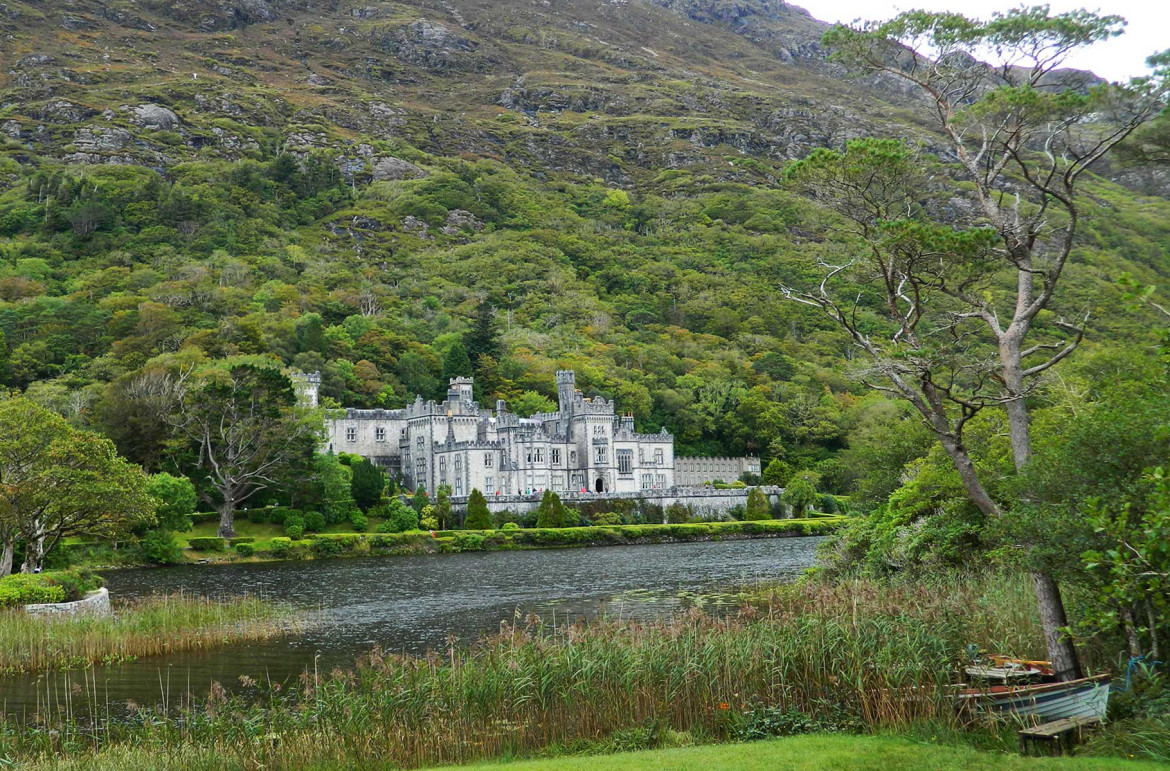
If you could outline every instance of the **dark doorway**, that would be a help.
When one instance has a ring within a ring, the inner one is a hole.
[[[597,478],[595,485],[595,490],[598,494],[604,492],[604,483],[602,478]]]

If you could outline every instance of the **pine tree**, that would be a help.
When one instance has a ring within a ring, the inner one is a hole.
[[[364,458],[352,464],[351,492],[355,502],[363,512],[367,512],[381,500],[385,483],[384,473],[367,459]]]
[[[467,513],[464,528],[470,530],[487,530],[494,529],[494,524],[484,496],[478,489],[473,489],[469,497],[467,505]]]
[[[429,504],[429,498],[424,487],[420,486],[415,489],[412,499],[411,505],[417,513],[421,513],[423,507]]]
[[[442,376],[445,382],[457,377],[468,377],[473,375],[473,370],[466,346],[462,341],[455,341],[448,349],[443,359],[442,368]]]
[[[759,487],[753,487],[748,494],[744,519],[747,521],[755,521],[771,519],[771,513],[767,498]]]
[[[558,527],[576,527],[579,523],[579,517],[576,511],[565,507],[557,494],[553,491],[552,496],[552,501],[556,518],[559,523]]]
[[[494,310],[487,302],[481,302],[477,310],[476,316],[472,330],[465,337],[466,350],[472,365],[478,372],[481,358],[490,357],[494,360],[498,361],[501,352],[494,317]]]
[[[553,502],[554,495],[551,491],[546,489],[543,494],[538,510],[537,523],[537,528],[552,528],[561,527],[561,517],[559,512]]]

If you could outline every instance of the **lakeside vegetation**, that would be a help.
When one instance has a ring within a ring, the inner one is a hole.
[[[114,614],[109,616],[90,615],[33,617],[18,609],[0,610],[0,676],[52,669],[70,669],[129,661],[141,657],[234,645],[265,639],[295,631],[298,622],[291,608],[252,597],[214,599],[177,594],[150,597],[116,606]]]
[[[9,723],[0,737],[0,754],[21,762],[49,762],[57,756],[99,767],[142,766],[168,758],[218,755],[227,767],[422,766],[544,754],[571,754],[660,747],[669,744],[751,740],[802,733],[852,733],[924,730],[969,745],[1006,752],[1015,746],[1012,726],[957,713],[950,688],[970,644],[1024,656],[1042,655],[1045,642],[1031,606],[1029,581],[1022,575],[990,573],[907,583],[856,580],[832,585],[811,583],[774,588],[736,615],[718,618],[696,612],[658,623],[600,623],[553,627],[532,620],[502,629],[472,646],[411,657],[373,649],[352,668],[323,673],[311,671],[283,689],[259,682],[248,695],[235,696],[215,687],[206,699],[185,709],[139,712],[130,719],[83,723],[51,715],[24,727]],[[1168,740],[1143,747],[1111,745],[1112,750],[1165,761]],[[1107,647],[1085,647],[1086,665],[1096,669],[1114,663]],[[1125,740],[1124,723],[1118,722],[1111,738]],[[255,741],[256,736],[280,736],[279,742]],[[1160,737],[1170,739],[1170,725],[1162,724]]]

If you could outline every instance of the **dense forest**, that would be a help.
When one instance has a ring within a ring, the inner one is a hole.
[[[613,398],[645,431],[670,430],[681,454],[759,454],[772,483],[802,471],[825,493],[851,495],[861,511],[884,504],[905,478],[906,465],[931,463],[932,436],[904,406],[868,388],[854,341],[821,312],[787,299],[781,287],[816,285],[820,263],[839,263],[864,246],[842,217],[785,177],[790,161],[865,133],[894,135],[936,154],[940,146],[913,97],[890,82],[826,61],[821,25],[799,9],[769,2],[550,6],[544,11],[398,4],[243,3],[131,4],[92,2],[54,8],[9,2],[0,23],[19,43],[4,50],[0,82],[0,383],[115,442],[120,453],[151,471],[175,471],[178,462],[128,392],[143,373],[251,356],[268,357],[295,371],[321,371],[327,406],[398,407],[414,396],[440,397],[448,377],[474,374],[481,401],[505,398],[522,414],[549,408],[558,368],[574,368],[585,391]],[[1043,340],[1061,340],[1063,318],[1089,316],[1081,350],[1031,395],[1042,414],[1103,387],[1092,373],[1115,367],[1110,386],[1145,377],[1165,324],[1141,288],[1162,285],[1170,271],[1170,204],[1160,186],[1158,123],[1083,182],[1081,223],[1059,294],[1035,322]],[[881,293],[858,283],[856,324],[877,333],[891,328]],[[958,181],[929,203],[943,221],[968,221],[968,190]],[[926,507],[962,520],[970,511],[947,506],[940,487],[929,501],[898,505],[902,522]],[[1006,272],[988,293],[1012,284]]]

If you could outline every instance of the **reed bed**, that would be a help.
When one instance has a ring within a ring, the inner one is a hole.
[[[102,767],[102,757],[149,759],[215,757],[228,768],[414,767],[600,746],[613,737],[634,736],[636,746],[654,746],[668,736],[686,735],[699,742],[811,731],[897,730],[928,724],[959,730],[950,687],[969,644],[1020,646],[1001,649],[1030,655],[1040,637],[1034,621],[1021,629],[996,626],[995,620],[1028,595],[1025,583],[1006,576],[935,582],[930,588],[854,582],[833,586],[807,585],[760,592],[761,599],[736,615],[717,618],[695,611],[666,622],[648,624],[608,622],[552,628],[530,618],[463,649],[455,646],[420,657],[369,651],[352,669],[304,673],[299,684],[286,690],[258,683],[259,695],[244,700],[219,688],[195,707],[167,712],[140,712],[128,720],[67,721],[6,727],[0,735],[0,757],[51,762],[63,752]]]
[[[0,675],[52,669],[64,669],[131,660],[135,658],[227,645],[272,637],[287,632],[295,622],[291,608],[252,597],[216,599],[180,594],[154,596],[120,606],[112,616],[34,617],[19,610],[0,611]]]

